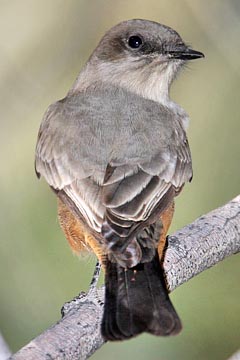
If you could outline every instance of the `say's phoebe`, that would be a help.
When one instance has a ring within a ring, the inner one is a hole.
[[[169,87],[183,65],[189,60],[200,58],[204,56],[201,52],[195,51],[185,44],[177,32],[168,27],[151,21],[137,19],[121,22],[106,33],[82,70],[73,86],[65,98],[50,105],[43,119],[39,132],[36,149],[36,170],[38,177],[43,176],[57,195],[58,203],[59,221],[72,249],[78,253],[84,250],[92,250],[98,257],[105,271],[105,306],[102,324],[102,335],[107,340],[123,340],[134,336],[142,332],[148,332],[157,335],[175,335],[181,330],[181,322],[168,296],[161,263],[166,236],[174,211],[174,199],[180,192],[184,184],[192,179],[192,162],[186,132],[189,117],[183,109],[169,98]]]

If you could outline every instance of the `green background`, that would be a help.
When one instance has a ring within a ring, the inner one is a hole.
[[[177,209],[171,232],[190,222],[202,214],[223,204],[238,194],[240,175],[239,161],[240,107],[240,0],[148,0],[144,1],[70,0],[16,0],[8,1],[0,0],[0,101],[1,105],[0,128],[0,291],[0,329],[14,352],[59,319],[62,304],[73,297],[81,290],[87,289],[95,261],[93,255],[79,259],[71,253],[57,222],[55,197],[43,180],[39,182],[35,176],[33,167],[36,138],[43,113],[49,104],[65,95],[86,60],[104,32],[119,21],[132,18],[144,18],[154,20],[173,27],[195,49],[205,53],[206,59],[192,62],[172,87],[172,97],[186,109],[191,119],[188,135],[193,157],[194,177],[191,185],[187,185],[177,201]],[[189,360],[227,359],[240,346],[240,275],[239,256],[235,255],[183,285],[171,295],[175,306],[183,321],[184,329],[180,336],[172,338],[158,338],[146,335],[121,343],[104,345],[92,358],[96,360],[130,358],[156,360],[184,359]]]

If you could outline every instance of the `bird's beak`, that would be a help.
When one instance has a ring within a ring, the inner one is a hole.
[[[188,47],[184,47],[186,48],[181,48],[167,51],[169,58],[176,59],[187,60],[191,60],[205,57],[203,53],[192,49]]]

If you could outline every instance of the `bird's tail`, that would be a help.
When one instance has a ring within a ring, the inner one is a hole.
[[[160,264],[158,255],[157,253],[151,262],[138,264],[136,267],[126,269],[113,262],[108,261],[106,265],[105,282],[106,289],[104,314],[102,322],[102,334],[105,339],[111,341],[128,339],[143,332],[147,332],[155,335],[162,336],[174,335],[180,332],[181,328],[181,322],[169,298],[163,275],[163,271]]]

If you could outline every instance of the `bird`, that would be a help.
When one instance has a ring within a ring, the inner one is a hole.
[[[146,19],[133,19],[120,22],[105,33],[65,97],[49,106],[40,125],[35,154],[35,169],[38,177],[43,176],[58,198],[58,214],[60,225],[73,251],[78,254],[90,250],[98,257],[105,274],[105,292],[104,311],[101,328],[102,337],[107,341],[125,340],[145,332],[158,336],[177,335],[182,328],[181,321],[169,297],[162,266],[168,230],[173,218],[176,197],[181,191],[185,183],[192,180],[192,160],[186,132],[188,127],[189,117],[183,108],[170,98],[170,88],[173,81],[188,61],[204,57],[203,53],[193,49],[185,43],[177,32],[168,26]]]

